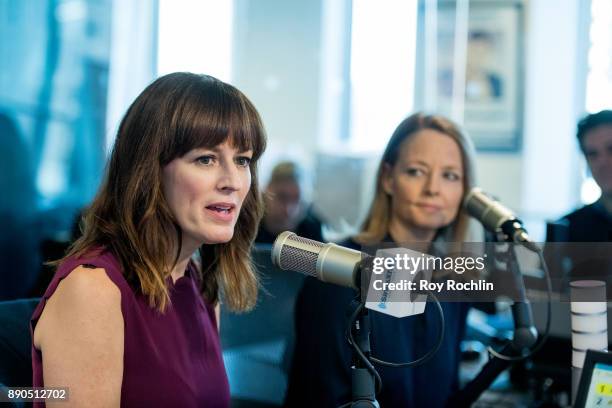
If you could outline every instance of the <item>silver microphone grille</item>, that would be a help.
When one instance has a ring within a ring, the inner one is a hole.
[[[512,211],[505,207],[498,201],[488,195],[478,188],[473,188],[468,194],[465,199],[464,204],[468,213],[469,214],[479,220],[485,227],[491,231],[496,231],[505,221],[517,219],[512,212]]]
[[[487,209],[487,203],[482,200],[482,197],[484,194],[481,189],[477,188],[473,188],[466,196],[464,202],[464,206],[467,210],[468,214],[474,217],[478,217],[479,215],[484,213]]]
[[[318,256],[324,246],[322,243],[298,236],[294,233],[289,231],[285,231],[278,236],[273,244],[272,253],[272,262],[279,268],[285,270],[290,270],[306,274],[314,277],[318,276],[316,268]]]

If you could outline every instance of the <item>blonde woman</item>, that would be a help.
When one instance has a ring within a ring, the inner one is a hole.
[[[414,114],[399,124],[387,145],[378,169],[375,194],[370,210],[359,234],[341,245],[359,249],[364,245],[374,245],[384,242],[394,242],[398,244],[424,244],[426,248],[434,241],[461,242],[483,237],[482,233],[472,236],[472,224],[461,206],[464,197],[474,183],[474,155],[471,141],[450,121],[440,116]],[[296,344],[286,404],[290,407],[337,407],[351,401],[351,351],[344,334],[347,323],[347,306],[355,295],[352,290],[307,278],[296,305]],[[377,397],[381,407],[442,407],[458,385],[459,347],[465,328],[468,303],[442,303],[445,321],[445,334],[442,345],[433,358],[423,365],[411,368],[376,367],[382,377],[382,391]],[[426,307],[424,314],[399,319],[375,312],[370,312],[372,354],[379,359],[396,362],[412,361],[428,352],[437,341],[440,317],[434,307]]]

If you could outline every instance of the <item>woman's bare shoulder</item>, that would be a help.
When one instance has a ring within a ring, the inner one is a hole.
[[[124,325],[121,307],[121,294],[119,289],[107,275],[104,269],[79,266],[63,279],[47,302],[34,333],[34,344],[42,352],[44,385],[49,387],[60,386],[70,388],[71,406],[82,406],[91,405],[91,401],[96,401],[101,406],[119,406],[123,371],[124,333]]]
[[[45,333],[51,329],[94,330],[101,329],[101,323],[110,323],[109,319],[121,317],[121,294],[119,289],[109,277],[104,269],[80,265],[73,270],[61,281],[53,294],[47,301],[44,309],[36,326],[34,336],[34,344],[38,347]]]

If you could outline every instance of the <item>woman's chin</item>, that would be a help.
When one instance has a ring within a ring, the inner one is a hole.
[[[434,231],[436,231],[449,225],[449,223],[444,219],[439,218],[433,219],[429,219],[425,218],[427,219],[418,220],[421,222],[415,223],[416,228],[417,227],[423,229],[428,229]]]
[[[233,229],[230,231],[222,231],[210,233],[205,235],[202,239],[203,243],[209,245],[218,244],[222,244],[230,242],[232,240],[234,233]]]

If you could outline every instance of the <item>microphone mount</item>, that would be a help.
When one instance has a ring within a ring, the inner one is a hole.
[[[528,249],[535,252],[539,252],[539,248],[530,239],[522,223],[518,218],[514,218],[503,222],[499,228],[498,233],[498,239],[511,243],[520,243]]]

